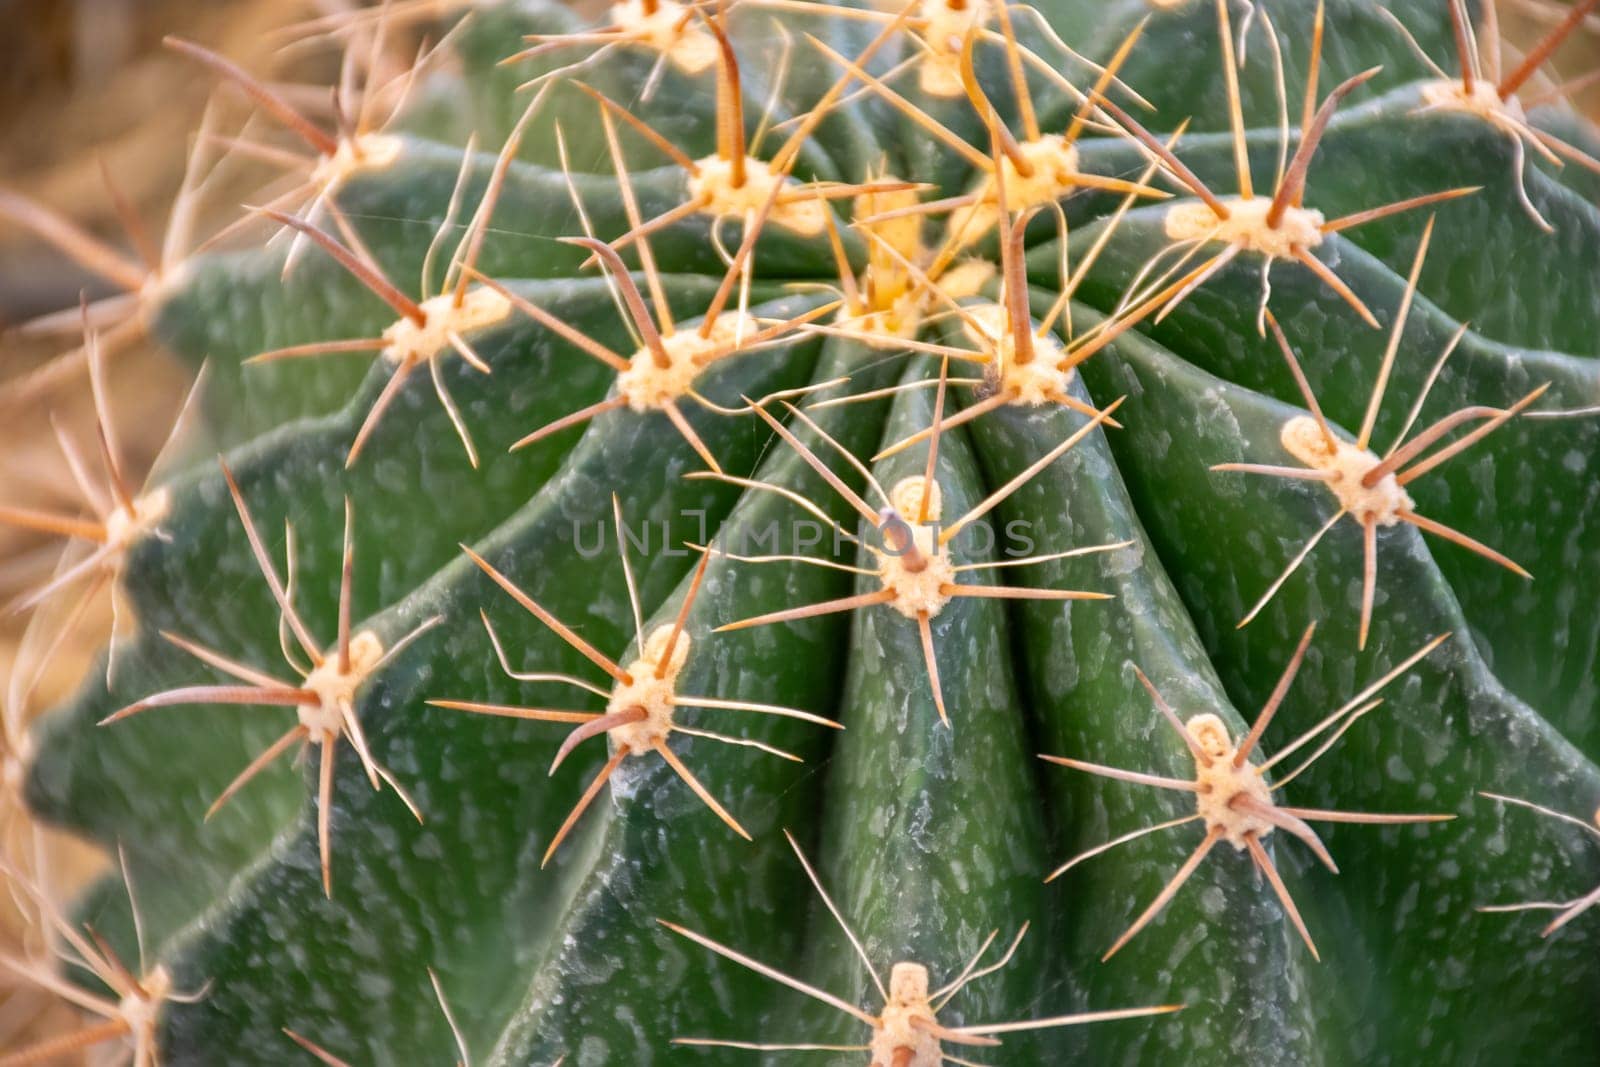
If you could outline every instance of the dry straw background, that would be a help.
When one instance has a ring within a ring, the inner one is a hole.
[[[128,245],[102,178],[102,160],[149,231],[158,236],[181,178],[189,139],[215,86],[211,76],[162,48],[162,35],[176,33],[201,41],[251,69],[288,82],[326,84],[337,74],[337,56],[330,48],[286,62],[273,51],[272,30],[354,4],[313,0],[0,0],[0,21],[9,36],[0,53],[0,186],[46,205],[123,248]],[[52,358],[76,345],[74,337],[33,337],[21,326],[34,316],[72,306],[86,288],[91,299],[107,291],[104,285],[21,230],[0,222],[0,501],[45,509],[76,506],[51,427],[52,416],[75,441],[93,440],[93,412],[85,375],[62,376],[47,370]],[[186,393],[188,372],[154,346],[140,343],[109,360],[107,380],[120,441],[135,478],[148,469]],[[36,636],[23,645],[30,615],[0,614],[0,695],[14,672],[39,671],[37,687],[21,711],[28,718],[66,698],[95,663],[111,624],[110,598],[102,594],[42,664]],[[0,1053],[82,1025],[72,1012],[20,984],[0,972]],[[56,542],[0,526],[0,605],[32,586],[54,565]],[[102,854],[44,828],[39,832],[53,896],[64,901],[106,865]],[[246,167],[207,204],[201,236],[232,219],[267,174]],[[21,955],[37,941],[8,894],[0,893],[0,952]],[[13,790],[0,790],[0,829],[26,824]],[[237,130],[249,113],[241,98],[221,92],[225,130]],[[98,1053],[52,1061],[64,1064],[104,1061]],[[0,833],[1,847],[15,847],[27,834]],[[46,616],[35,631],[53,632],[59,621]]]
[[[358,5],[358,0],[0,0],[7,41],[0,49],[0,185],[47,205],[121,246],[126,243],[101,178],[102,159],[148,228],[158,234],[181,178],[188,138],[214,88],[209,75],[160,47],[167,32],[191,37],[257,71],[288,82],[327,84],[338,68],[333,49],[288,57],[276,52],[272,33],[302,19]],[[71,337],[37,338],[18,328],[32,317],[72,305],[85,288],[93,298],[104,285],[18,229],[0,222],[0,501],[25,507],[73,506],[67,475],[50,428],[52,416],[77,440],[91,440],[93,425],[86,378],[40,371],[75,342]],[[114,414],[129,464],[141,475],[157,450],[186,390],[187,373],[159,350],[141,343],[113,358],[107,370]],[[37,688],[21,712],[29,717],[65,698],[95,662],[111,622],[109,599],[102,595],[43,664],[17,659],[28,615],[0,614],[0,693],[15,670],[40,670]],[[78,1022],[61,1006],[0,976],[0,1051],[70,1029]],[[0,526],[0,604],[33,584],[54,565],[53,541]],[[96,851],[41,829],[53,894],[64,900],[105,864]],[[1535,36],[1554,7],[1541,0],[1501,0],[1507,35],[1514,41]],[[1557,67],[1569,77],[1600,68],[1599,19],[1557,56]],[[245,169],[206,206],[214,226],[230,220],[265,176]],[[20,952],[31,934],[7,895],[0,894],[0,953]],[[12,789],[0,790],[0,828],[25,824]],[[248,114],[242,100],[223,92],[229,127],[236,130]],[[1574,103],[1600,118],[1600,83]],[[396,55],[406,54],[416,42],[396,39]]]

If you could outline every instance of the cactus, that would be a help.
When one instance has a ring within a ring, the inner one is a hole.
[[[93,312],[87,360],[97,398],[107,389],[98,332],[146,330],[207,377],[196,411],[216,449],[191,448],[139,489],[101,412],[108,487],[86,486],[96,519],[0,509],[11,520],[99,546],[30,599],[51,602],[109,582],[134,620],[75,698],[19,746],[31,810],[120,854],[118,869],[67,910],[17,855],[5,865],[70,961],[0,960],[94,1014],[86,1030],[14,1060],[114,1039],[153,1062],[570,1064],[764,1061],[760,1048],[877,1067],[1199,1058],[1257,1063],[1594,1061],[1596,828],[1596,539],[1600,231],[1593,130],[1558,106],[1542,67],[1593,0],[1521,57],[1501,47],[1494,6],[1427,1],[834,5],[814,0],[622,0],[593,26],[546,2],[388,5],[315,23],[361,64],[384,25],[443,16],[449,32],[411,77],[341,90],[337,132],[301,115],[266,82],[187,41],[173,47],[248,93],[289,139],[303,186],[247,215],[232,246],[142,267],[21,203],[0,205],[135,294]]]

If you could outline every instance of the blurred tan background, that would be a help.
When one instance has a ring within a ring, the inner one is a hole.
[[[158,241],[182,173],[190,135],[216,82],[211,74],[162,48],[162,35],[174,32],[195,38],[258,71],[272,68],[267,32],[317,11],[316,3],[286,0],[0,0],[0,24],[7,28],[0,61],[0,186],[55,210],[121,250],[130,247],[101,173],[104,165],[147,229]],[[47,421],[52,411],[75,439],[93,431],[85,376],[72,375],[47,388],[32,372],[78,342],[71,333],[38,338],[16,328],[38,315],[74,306],[85,289],[92,300],[113,290],[26,231],[0,218],[0,485],[4,502],[45,507],[68,502],[51,491],[63,472]],[[111,361],[110,380],[129,463],[141,474],[183,394],[184,378],[176,366],[148,349],[138,346]],[[17,591],[33,551],[49,541],[0,530],[0,600]],[[6,645],[26,619],[0,619],[0,666]],[[81,672],[81,663],[60,665],[67,676]]]
[[[215,84],[211,74],[161,48],[163,34],[179,33],[224,53],[252,72],[325,83],[336,71],[336,56],[328,49],[296,57],[286,71],[271,32],[308,17],[355,5],[358,0],[0,0],[0,186],[38,200],[121,248],[128,247],[100,174],[102,159],[150,232],[159,235],[181,179],[188,139]],[[52,413],[76,440],[92,441],[92,413],[84,375],[39,379],[37,369],[76,343],[69,335],[40,340],[14,329],[36,315],[72,306],[84,287],[95,297],[109,289],[27,233],[0,222],[0,503],[40,507],[73,507],[66,470],[53,442],[49,419]],[[170,360],[146,346],[137,345],[116,357],[108,372],[116,420],[129,464],[139,478],[159,446],[183,396],[186,377]],[[74,687],[98,654],[110,626],[109,605],[102,596],[44,665],[33,697],[17,712],[27,717],[58,702]],[[20,990],[0,976],[0,1052],[34,1037],[70,1030],[76,1020],[46,999]],[[34,584],[48,569],[54,540],[0,527],[0,604]],[[64,897],[104,862],[88,849],[49,835],[51,891]],[[1569,77],[1600,67],[1600,18],[1558,55],[1558,65]],[[32,672],[35,663],[15,664],[28,615],[0,615],[0,693],[15,668]],[[1516,10],[1531,0],[1503,0],[1508,37],[1527,42],[1546,24]],[[0,893],[0,951],[16,952],[23,933],[9,899]],[[10,787],[0,790],[0,834],[23,818]],[[213,198],[214,225],[254,188],[242,183],[237,196]],[[1600,83],[1577,100],[1592,115],[1600,115]],[[234,130],[246,111],[233,97]]]
[[[337,73],[337,54],[324,47],[285,66],[272,33],[304,19],[355,5],[328,0],[0,0],[0,188],[26,196],[68,217],[121,250],[130,247],[101,173],[103,164],[157,243],[182,175],[190,138],[217,83],[212,74],[161,47],[162,36],[171,32],[195,39],[254,72],[325,84]],[[75,441],[92,443],[95,423],[85,374],[39,377],[39,369],[78,342],[70,334],[39,338],[17,328],[38,315],[74,306],[83,290],[93,299],[113,290],[28,233],[0,219],[0,503],[70,510],[77,504],[49,423],[52,415]],[[29,718],[67,696],[97,659],[111,625],[110,599],[102,594],[48,657],[41,657],[39,636],[60,620],[45,616],[25,640],[32,615],[0,613],[0,701],[6,699],[8,678],[39,676],[30,699],[10,713]],[[141,341],[109,361],[107,378],[115,423],[132,477],[142,478],[183,400],[188,376],[173,361]],[[83,1017],[16,981],[0,967],[0,1053],[82,1026]],[[0,526],[0,606],[38,583],[51,567],[58,540]],[[45,830],[39,838],[52,897],[63,900],[106,864],[99,852]],[[236,190],[226,186],[212,200],[197,232],[203,235],[228,222],[264,175],[243,167]],[[37,933],[21,918],[10,895],[0,892],[0,953],[23,955],[37,951]],[[9,779],[0,790],[0,848],[17,852],[33,837]],[[230,129],[236,130],[248,111],[236,94],[224,93]],[[79,1053],[50,1063],[102,1062],[101,1053]]]
[[[6,28],[0,63],[0,185],[60,212],[119,249],[129,247],[101,174],[102,161],[147,228],[159,240],[168,208],[181,179],[189,137],[215,84],[212,75],[161,48],[162,35],[173,32],[196,38],[259,71],[272,68],[266,32],[317,12],[319,4],[285,0],[0,0],[0,24]],[[70,333],[38,338],[16,328],[37,315],[75,306],[83,289],[93,298],[113,290],[19,227],[0,221],[0,500],[13,505],[71,508],[74,498],[48,422],[52,414],[78,442],[93,441],[93,416],[85,374],[39,380],[34,371],[78,342]],[[123,448],[136,479],[152,459],[183,397],[187,377],[172,361],[141,343],[110,360],[107,376]],[[80,678],[109,628],[109,604],[100,604],[82,622],[88,643],[68,641],[51,661],[33,704],[48,707]],[[56,540],[0,527],[0,603],[34,585]],[[0,679],[8,676],[27,615],[0,615]]]

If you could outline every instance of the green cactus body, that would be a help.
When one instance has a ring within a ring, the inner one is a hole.
[[[172,706],[95,724],[154,693],[224,680],[163,633],[285,678],[281,611],[251,552],[222,471],[202,456],[168,474],[163,535],[133,542],[121,571],[138,630],[35,735],[25,794],[39,816],[125,854],[148,957],[186,997],[161,1001],[149,1030],[163,1063],[288,1062],[300,1040],[346,1063],[758,1063],[762,1053],[674,1040],[823,1045],[816,1061],[926,1067],[942,1054],[991,1062],[1502,1063],[1600,1058],[1593,915],[1541,940],[1538,921],[1480,906],[1576,899],[1600,882],[1600,860],[1581,829],[1476,795],[1520,797],[1583,818],[1600,800],[1597,694],[1600,422],[1532,417],[1600,402],[1600,219],[1593,172],[1559,168],[1484,116],[1425,105],[1456,50],[1447,3],[1264,3],[1220,32],[1213,4],[1043,2],[1034,9],[925,3],[906,16],[752,0],[682,17],[671,49],[603,39],[501,65],[527,35],[587,32],[565,8],[521,0],[471,6],[442,66],[382,132],[393,152],[342,177],[333,198],[389,280],[411,301],[442,291],[455,239],[499,183],[475,270],[593,345],[513,306],[460,338],[484,368],[446,351],[387,394],[395,363],[351,354],[246,365],[268,349],[384,336],[396,313],[314,245],[284,278],[284,242],[197,257],[147,298],[143,314],[164,345],[210,374],[204,415],[277,569],[294,525],[294,611],[336,663],[345,506],[355,515],[348,617],[382,649],[440,618],[349,694],[362,745],[417,806],[373,785],[353,735],[266,768],[209,818],[217,794],[312,707]],[[1106,110],[1075,132],[1080,191],[1037,205],[1013,166],[1006,218],[935,257],[946,216],[860,223],[852,188],[819,206],[808,183],[881,183],[865,215],[984,189],[991,103],[1014,141],[1068,129],[1110,57],[1139,29],[1107,94],[1164,144],[1188,117],[1176,156],[1240,218],[1264,206],[1295,154],[1318,32],[1317,94],[1382,65],[1328,121],[1289,219],[1332,219],[1475,187],[1275,251],[1206,231],[1178,264],[1173,218],[1212,209]],[[1280,809],[1455,816],[1454,822],[1317,826],[1338,874],[1288,829],[1251,824],[1321,955],[1318,963],[1242,838],[1220,838],[1161,912],[1124,946],[1118,939],[1214,829],[1194,819],[1051,871],[1114,837],[1197,814],[1197,796],[1040,761],[1042,755],[1194,783],[1197,757],[1160,714],[1138,671],[1184,722],[1208,714],[1237,746],[1293,660],[1299,672],[1239,774],[1287,770],[1344,727],[1349,730],[1272,799]],[[1279,329],[1333,434],[1348,443],[1369,423],[1373,452],[1455,410],[1485,405],[1479,424],[1548,387],[1465,453],[1403,486],[1407,509],[1497,550],[1538,576],[1532,582],[1405,519],[1373,526],[1377,581],[1364,623],[1364,528],[1324,480],[1211,469],[1220,463],[1299,468],[1283,431],[1310,406],[1273,332]],[[741,252],[754,204],[721,219],[694,210],[649,234],[649,263],[626,235],[709,183],[737,97],[754,159],[789,153],[795,185]],[[742,332],[662,410],[632,403],[594,346],[662,368],[650,331],[687,347],[714,299],[741,324],[796,323],[749,352]],[[982,518],[918,559],[945,574],[932,609],[887,588],[878,517],[932,472],[944,522],[982,506]],[[893,1040],[883,992],[952,981],[997,930],[983,965],[1015,952]],[[119,877],[77,906],[123,960],[136,959],[134,920]],[[614,693],[645,678],[669,631],[671,710],[651,719]],[[1180,1004],[1177,1014],[992,1034],[985,1025]],[[1600,137],[1574,116],[1545,107],[1527,120],[1580,151]],[[600,277],[573,236],[618,242],[631,274]],[[1027,393],[1021,339],[1074,366]],[[848,1013],[707,947],[707,939],[858,1009]],[[880,75],[923,50],[889,85],[833,88],[848,59]],[[1279,765],[1274,754],[1351,700],[1361,705]],[[1246,43],[1233,130],[1222,42]],[[570,712],[568,723],[471,712],[460,703]],[[1237,625],[1325,523],[1325,534],[1246,626]],[[840,600],[856,607],[761,625],[727,625]],[[616,111],[650,127],[700,170],[689,175]],[[542,427],[599,404],[595,417],[515,447]],[[462,152],[516,132],[516,158]],[[961,29],[975,16],[970,87],[963,86]],[[381,397],[386,406],[354,462],[349,449]],[[589,804],[551,854],[552,840],[587,788]],[[1248,159],[1256,205],[1244,208],[1237,159]],[[321,820],[331,846],[331,894],[320,873]],[[607,126],[623,145],[628,183],[613,168]],[[1009,57],[1029,57],[1026,107]],[[628,318],[630,286],[656,318]],[[572,728],[601,735],[562,750]]]

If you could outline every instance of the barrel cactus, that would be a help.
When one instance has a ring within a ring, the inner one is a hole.
[[[115,874],[66,906],[14,855],[6,872],[52,925],[65,960],[3,961],[90,1012],[89,1027],[5,1063],[117,1040],[143,1063],[865,1063],[1350,1063],[1593,1062],[1600,1054],[1592,822],[1600,791],[1597,672],[1600,364],[1600,135],[1565,108],[1545,62],[1595,3],[1581,3],[1526,55],[1502,46],[1493,2],[924,0],[865,7],[814,0],[621,0],[591,23],[542,0],[346,11],[309,27],[350,56],[330,123],[305,115],[268,80],[186,41],[173,48],[252,98],[285,139],[238,147],[293,172],[218,246],[147,269],[10,199],[2,206],[132,292],[89,313],[91,332],[144,329],[206,376],[194,410],[212,447],[183,450],[141,489],[103,432],[108,488],[86,473],[83,514],[0,513],[86,544],[35,601],[111,581],[127,617],[106,664],[16,752],[32,811],[121,855]],[[429,18],[443,35],[414,72],[361,82],[386,33]],[[109,392],[116,363],[92,357],[94,389]]]

